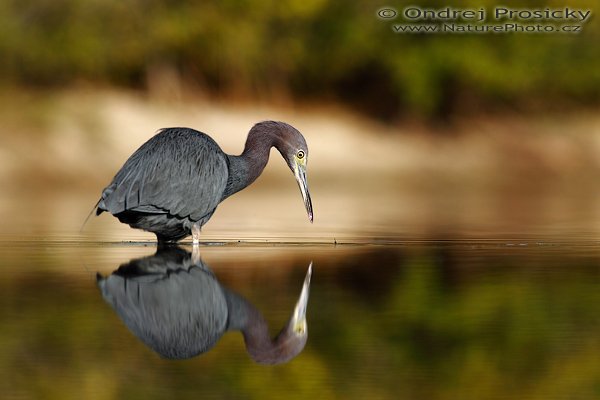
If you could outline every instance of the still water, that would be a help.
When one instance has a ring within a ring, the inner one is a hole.
[[[567,243],[536,241],[434,241],[346,244],[314,244],[206,243],[200,247],[199,261],[190,257],[191,246],[182,246],[180,259],[170,267],[152,265],[156,248],[150,243],[3,240],[0,244],[0,397],[10,399],[107,399],[220,398],[270,399],[592,399],[600,397],[600,249],[596,243]],[[232,292],[259,310],[274,337],[287,323],[297,304],[310,261],[314,264],[307,310],[308,339],[302,351],[290,361],[276,366],[259,365],[247,353],[243,337],[238,331],[224,332],[222,311],[192,311],[192,304],[176,304],[198,292]],[[116,305],[119,296],[98,282],[113,277],[128,278],[129,291],[139,290],[140,279],[152,282],[165,279],[173,286],[173,274],[202,274],[197,287],[187,278],[160,294],[172,303],[162,316],[144,314],[145,300],[124,311]],[[175,360],[162,353],[151,324],[176,335],[207,314],[222,330],[210,338],[187,339],[178,345],[186,359]],[[197,318],[172,328],[177,312]],[[132,266],[141,269],[144,262],[149,274],[122,273]],[[200,347],[194,340],[207,340]]]

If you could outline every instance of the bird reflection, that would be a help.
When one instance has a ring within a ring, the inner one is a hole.
[[[246,299],[221,285],[211,270],[197,257],[178,247],[166,247],[158,249],[155,255],[133,260],[121,266],[106,278],[98,274],[98,285],[106,302],[110,304],[128,328],[144,343],[165,358],[184,359],[196,356],[211,349],[226,331],[239,330],[243,335],[248,353],[255,362],[262,364],[279,364],[291,360],[303,350],[307,339],[306,307],[308,301],[312,262],[308,269],[299,299],[288,322],[274,339],[270,337],[268,325],[260,312]]]

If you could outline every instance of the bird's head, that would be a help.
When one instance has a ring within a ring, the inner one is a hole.
[[[306,313],[309,295],[311,277],[312,275],[312,261],[308,268],[305,278],[300,296],[296,304],[288,326],[296,336],[306,336],[307,332]]]
[[[287,362],[294,358],[301,353],[304,348],[307,341],[308,335],[306,315],[312,272],[312,261],[307,271],[301,292],[292,314],[287,324],[280,332],[274,340],[273,347],[266,351],[250,353],[256,362],[262,364],[279,364]]]
[[[313,212],[310,194],[308,189],[306,173],[308,158],[308,147],[305,139],[301,133],[294,127],[284,122],[275,122],[270,121],[262,123],[266,124],[271,123],[276,125],[277,137],[276,135],[275,146],[282,156],[293,173],[299,186],[308,216],[311,223],[313,222]]]

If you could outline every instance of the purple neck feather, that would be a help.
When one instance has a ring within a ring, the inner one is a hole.
[[[266,165],[269,159],[270,148],[274,146],[278,148],[281,141],[280,136],[281,129],[278,123],[274,122],[256,124],[250,131],[247,138],[244,150],[241,155],[237,156],[227,155],[229,162],[229,176],[223,199],[243,189],[252,183],[260,176]]]
[[[304,347],[306,338],[297,338],[291,331],[289,324],[286,324],[276,337],[272,339],[269,333],[268,325],[260,313],[255,308],[253,312],[249,313],[246,325],[242,329],[247,351],[254,361],[261,364],[278,364],[286,362],[295,357]]]
[[[277,364],[285,362],[293,358],[303,349],[306,338],[298,338],[291,332],[289,323],[285,325],[278,335],[273,339],[271,338],[268,325],[261,313],[254,306],[241,296],[231,292],[226,292],[226,297],[228,304],[229,311],[228,322],[228,330],[238,330],[242,332],[248,353],[255,362],[262,364]]]

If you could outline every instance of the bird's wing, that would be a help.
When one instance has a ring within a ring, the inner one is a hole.
[[[168,128],[161,131],[138,149],[126,162],[108,187],[104,189],[98,209],[108,211],[115,214],[128,210],[156,213],[167,213],[183,218],[187,217],[195,221],[214,211],[221,198],[227,182],[228,172],[226,156],[215,142],[208,136],[200,132],[186,128]]]

